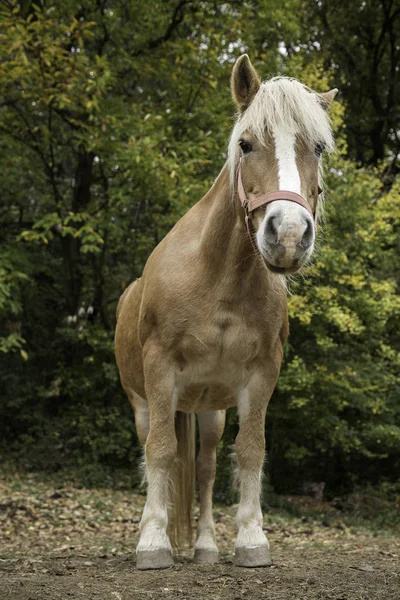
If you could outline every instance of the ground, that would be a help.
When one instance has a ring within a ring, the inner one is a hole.
[[[168,570],[139,572],[135,568],[135,547],[144,496],[127,491],[113,491],[109,489],[82,489],[33,475],[13,475],[0,478],[0,600],[148,600],[161,598],[167,600],[253,600],[265,598],[269,600],[291,599],[296,600],[400,600],[400,537],[397,525],[379,530],[364,523],[354,525],[330,504],[305,498],[285,499],[286,510],[274,508],[266,512],[265,529],[270,541],[273,564],[269,568],[249,569],[235,567],[232,560],[235,507],[217,507],[215,513],[221,558],[217,565],[194,565],[190,559],[190,551],[178,557],[176,566]],[[291,515],[288,506],[296,507]]]

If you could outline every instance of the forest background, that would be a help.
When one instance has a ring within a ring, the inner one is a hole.
[[[2,0],[0,47],[0,148],[1,178],[0,237],[0,382],[1,458],[23,470],[55,471],[68,470],[84,485],[136,486],[140,479],[138,468],[141,452],[134,429],[132,411],[120,385],[113,350],[116,303],[125,286],[140,275],[148,255],[176,221],[208,190],[224,163],[234,111],[228,86],[233,63],[245,51],[263,78],[279,74],[296,77],[320,93],[336,86],[340,91],[331,113],[337,139],[337,153],[325,159],[325,225],[320,229],[316,260],[290,283],[291,334],[279,383],[270,404],[266,428],[268,453],[267,484],[278,492],[297,492],[308,482],[324,483],[327,496],[349,492],[356,486],[394,486],[400,469],[400,279],[400,179],[400,6],[398,0],[311,0],[258,0],[223,2],[204,0],[170,0],[146,2],[135,0],[24,0],[19,3]],[[231,501],[229,454],[237,427],[235,411],[230,411],[225,436],[220,446],[216,498],[221,501]]]

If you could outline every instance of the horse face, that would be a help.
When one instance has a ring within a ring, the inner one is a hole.
[[[336,89],[324,94],[316,94],[296,80],[278,77],[262,83],[246,54],[239,58],[234,67],[231,81],[232,95],[239,111],[238,119],[233,130],[228,151],[232,188],[235,184],[239,159],[244,192],[248,202],[271,192],[275,192],[273,202],[261,206],[251,213],[252,230],[256,232],[254,241],[268,268],[275,272],[286,274],[294,273],[302,267],[312,255],[315,239],[315,215],[317,210],[319,161],[320,155],[324,148],[333,149],[334,144],[327,111],[336,93]],[[293,201],[300,198],[300,203],[285,199],[286,191]],[[278,196],[281,190],[283,199]]]
[[[281,128],[261,143],[247,133],[242,136],[239,142],[243,156],[242,161],[242,178],[248,199],[252,200],[268,192],[289,191],[300,195],[307,203],[310,210],[292,201],[280,199],[259,208],[252,215],[253,226],[256,232],[255,242],[268,268],[275,272],[287,274],[297,272],[309,259],[313,253],[315,238],[315,221],[312,215],[316,211],[318,196],[318,166],[320,149],[309,146],[297,136]]]

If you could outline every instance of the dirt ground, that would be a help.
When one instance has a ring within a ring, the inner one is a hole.
[[[73,487],[61,487],[38,481],[35,476],[0,479],[0,600],[148,600],[161,598],[185,600],[254,600],[258,599],[331,600],[400,600],[400,539],[395,531],[378,533],[364,528],[350,527],[341,519],[325,521],[300,514],[294,518],[275,509],[265,516],[265,530],[270,540],[273,565],[267,568],[247,569],[234,566],[232,553],[234,540],[234,507],[218,507],[215,513],[219,547],[221,552],[220,561],[217,565],[196,565],[191,562],[189,552],[177,559],[176,566],[168,570],[140,572],[135,569],[135,547],[143,496],[124,491],[77,489]],[[327,503],[316,508],[328,514],[331,509]]]

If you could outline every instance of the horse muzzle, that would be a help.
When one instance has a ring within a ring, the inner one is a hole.
[[[315,239],[315,228],[313,219],[307,211],[301,206],[282,200],[274,203],[267,212],[258,230],[256,238],[259,250],[267,266],[271,271],[284,274],[288,274],[296,272],[308,261],[313,251]]]
[[[307,261],[313,252],[316,228],[315,213],[305,199],[297,193],[286,190],[273,191],[252,199],[248,198],[244,189],[241,171],[242,159],[240,159],[237,172],[238,182],[237,189],[240,201],[245,213],[245,221],[250,240],[255,251],[261,254],[268,268],[274,272],[284,274],[296,273]],[[256,234],[253,222],[253,211],[263,206],[267,207],[264,218]],[[318,194],[322,192],[322,188],[318,188]]]

